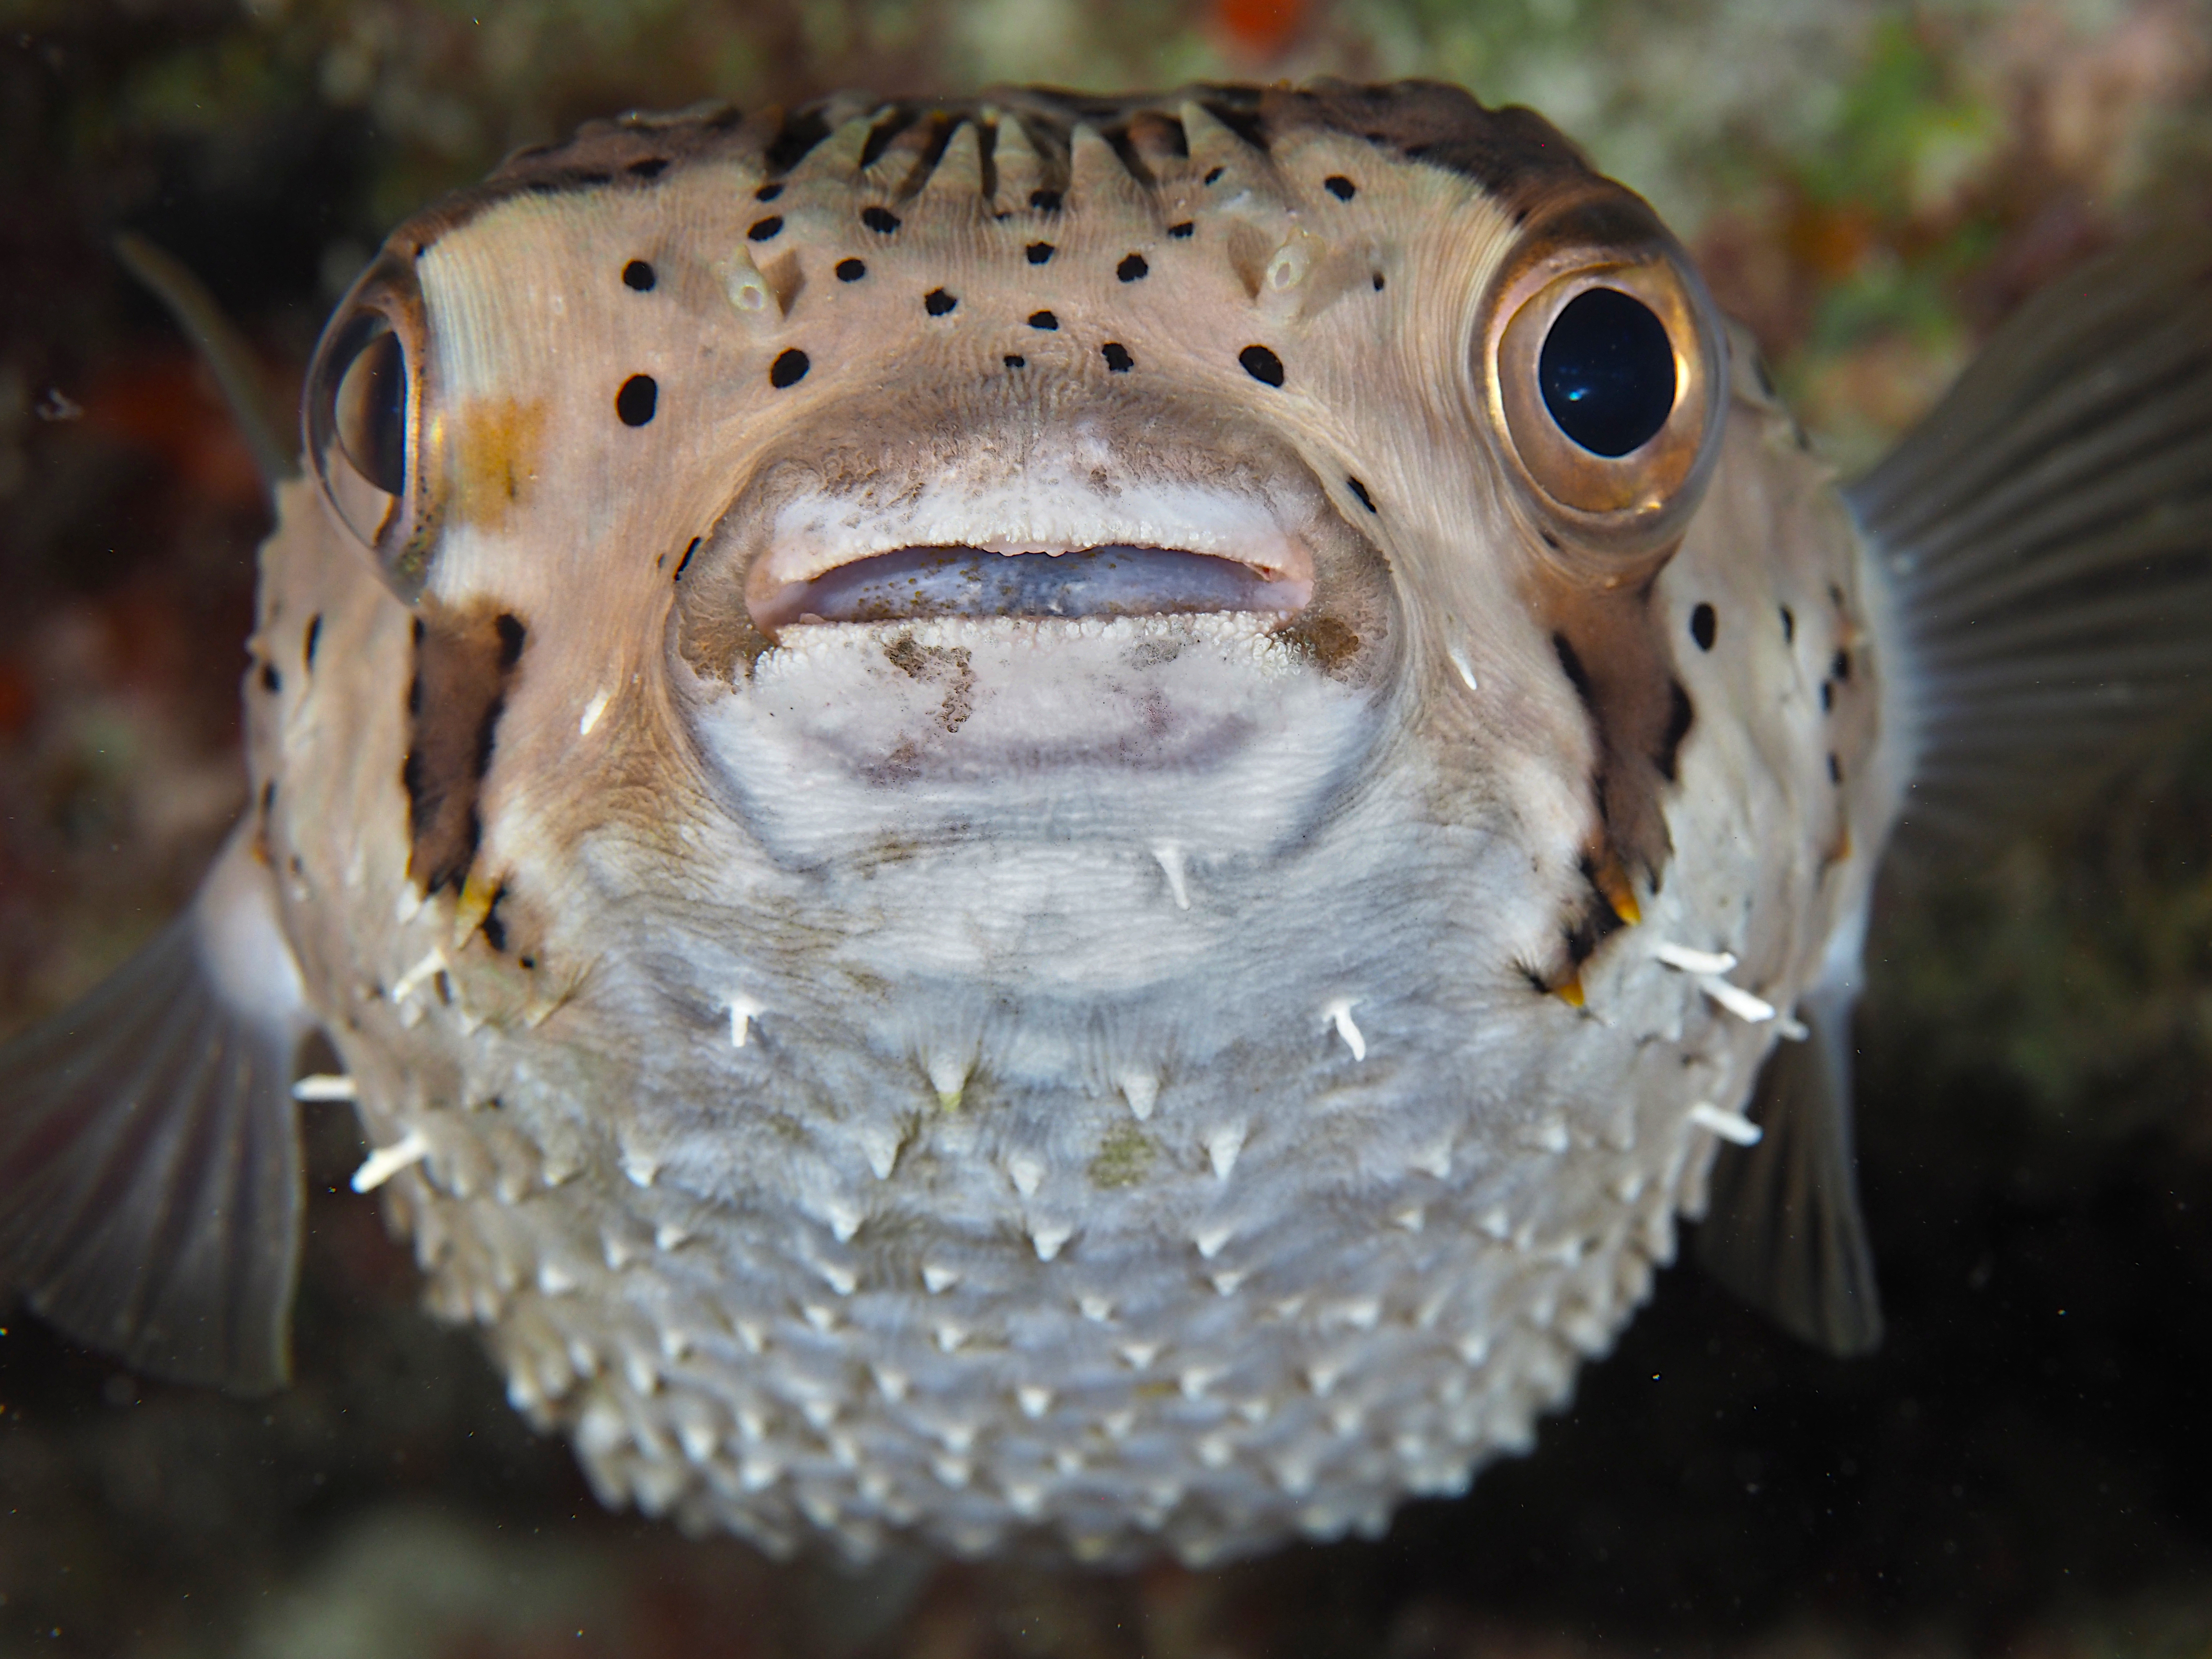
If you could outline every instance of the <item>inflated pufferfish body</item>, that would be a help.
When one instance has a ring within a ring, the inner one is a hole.
[[[987,100],[622,119],[403,225],[331,325],[308,392],[309,464],[266,548],[248,701],[257,807],[190,917],[70,1028],[27,1038],[0,1160],[0,1261],[52,1316],[147,1364],[251,1385],[279,1376],[299,1204],[287,1057],[311,1026],[336,1045],[375,1152],[362,1172],[415,1243],[438,1310],[483,1326],[522,1411],[569,1432],[602,1495],[786,1548],[817,1528],[860,1554],[901,1531],[971,1553],[1034,1536],[1097,1559],[1164,1545],[1190,1560],[1363,1526],[1516,1449],[1645,1293],[1723,1142],[1766,1144],[1731,1166],[1723,1265],[1805,1333],[1850,1349],[1877,1329],[1851,1187],[1841,1046],[1873,869],[1937,719],[1905,696],[1903,594],[1661,224],[1536,118],[1442,88],[1321,87],[1098,100],[1012,91]],[[1941,504],[1964,462],[1860,504]],[[114,1126],[122,1098],[167,1101],[159,1145]],[[82,1033],[137,1020],[128,1053]]]

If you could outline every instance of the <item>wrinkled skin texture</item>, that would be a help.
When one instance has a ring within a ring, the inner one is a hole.
[[[1094,1559],[1167,1546],[1190,1560],[1382,1523],[1408,1492],[1459,1491],[1484,1459],[1516,1449],[1643,1297],[1789,1008],[1849,972],[1900,762],[1885,740],[1878,595],[1829,483],[1701,301],[1686,304],[1714,411],[1640,540],[1562,514],[1531,482],[1492,397],[1497,297],[1538,258],[1679,259],[1640,203],[1586,173],[1542,124],[1430,90],[1367,108],[1281,93],[1231,100],[1243,135],[1188,105],[1026,105],[1030,144],[949,119],[804,123],[610,127],[401,228],[380,276],[410,352],[409,494],[373,553],[311,483],[292,488],[267,549],[249,704],[260,830],[310,1004],[356,1082],[371,1140],[409,1156],[385,1188],[447,1314],[483,1324],[522,1410],[570,1432],[602,1495],[784,1547],[817,1528],[863,1554],[903,1530],[966,1553],[1034,1538]],[[1005,553],[1109,544],[1216,551],[1304,587],[1297,610],[1079,620],[957,616],[764,629],[748,603],[871,551],[957,544]],[[1778,1022],[1654,953],[1662,943],[1718,954]],[[617,395],[639,374],[655,380],[653,415],[634,424]]]

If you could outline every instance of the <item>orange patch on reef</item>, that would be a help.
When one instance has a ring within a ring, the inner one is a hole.
[[[122,369],[106,375],[83,393],[83,419],[88,428],[152,453],[197,495],[225,508],[251,508],[261,501],[264,489],[249,447],[196,357],[182,350],[147,350],[131,359]]]
[[[0,738],[13,738],[27,728],[38,704],[29,672],[22,663],[13,658],[0,658]]]
[[[1801,201],[1790,218],[1786,244],[1796,260],[1826,282],[1841,281],[1856,273],[1875,248],[1878,231],[1873,213],[1863,203],[1820,204]]]
[[[1263,58],[1274,56],[1283,51],[1297,35],[1309,9],[1305,0],[1215,0],[1213,10],[1218,24],[1237,47],[1247,53]]]

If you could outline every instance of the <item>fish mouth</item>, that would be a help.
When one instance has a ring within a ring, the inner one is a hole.
[[[747,601],[755,625],[771,640],[789,626],[835,623],[875,623],[956,617],[1087,618],[1237,612],[1288,617],[1304,609],[1314,593],[1311,578],[1176,548],[1111,544],[1075,549],[1006,552],[970,546],[915,546],[865,556]]]
[[[860,856],[888,836],[908,847],[1064,846],[1071,837],[1155,840],[1244,852],[1294,842],[1376,737],[1399,671],[1397,602],[1389,562],[1286,441],[1170,400],[1107,415],[925,409],[909,402],[784,433],[744,471],[719,517],[677,569],[669,639],[693,732],[752,831],[778,855],[800,863]]]
[[[1035,502],[902,501],[890,512],[851,507],[824,514],[819,499],[787,501],[745,583],[745,604],[755,626],[771,641],[792,626],[961,617],[1081,619],[1239,612],[1285,619],[1304,610],[1315,595],[1315,559],[1307,542],[1250,496],[1186,490],[1117,493],[1109,508],[1048,512],[1039,524]]]
[[[707,681],[747,683],[767,658],[795,651],[820,664],[832,636],[872,637],[920,628],[983,642],[1018,636],[1038,648],[1001,665],[1010,684],[1057,672],[1078,637],[1130,627],[1192,640],[1233,635],[1283,642],[1312,671],[1343,684],[1379,688],[1397,672],[1397,599],[1389,562],[1304,458],[1279,435],[1170,398],[1109,411],[1075,406],[1054,412],[927,406],[915,392],[873,411],[838,411],[782,432],[744,461],[711,526],[672,561],[676,589],[670,648]]]

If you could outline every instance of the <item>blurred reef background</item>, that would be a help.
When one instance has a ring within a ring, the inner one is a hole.
[[[1212,1574],[1162,1565],[1124,1577],[904,1560],[856,1577],[599,1510],[561,1444],[535,1438],[512,1412],[473,1339],[418,1314],[412,1266],[344,1181],[362,1150],[349,1120],[312,1108],[313,1200],[295,1389],[249,1404],[138,1379],[0,1310],[0,1658],[25,1654],[538,1659],[538,1656],[1876,1656],[2212,1655],[2212,732],[2152,745],[2104,797],[1954,877],[1889,884],[1861,1027],[1861,1170],[1891,1327],[1878,1358],[1836,1363],[1796,1346],[1681,1267],[1526,1459],[1492,1468],[1465,1501],[1409,1507],[1386,1540],[1294,1550]],[[522,146],[623,107],[793,101],[842,84],[902,94],[1025,79],[1099,88],[1206,78],[1433,76],[1540,108],[1665,214],[1762,343],[1787,395],[1840,470],[1864,465],[1911,424],[2008,309],[2080,258],[2164,218],[2212,211],[2212,8],[2180,0],[0,0],[0,1033],[60,1006],[116,964],[180,903],[243,799],[235,700],[263,510],[247,453],[177,331],[114,263],[111,237],[135,228],[195,268],[259,350],[272,404],[289,404],[322,318],[393,220]]]

